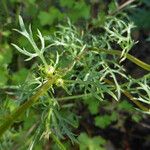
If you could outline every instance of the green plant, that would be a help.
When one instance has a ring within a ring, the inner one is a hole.
[[[146,0],[138,0],[139,4],[138,2],[138,7],[132,8],[132,12],[130,9],[129,11],[131,11],[131,13],[130,17],[134,22],[139,29],[149,29],[150,25],[150,21],[148,17],[150,14],[150,12],[148,11],[150,7],[150,1]],[[142,19],[139,19],[140,18]]]
[[[106,143],[106,142],[103,138],[96,136],[98,137],[92,137],[94,138],[87,137],[89,136],[85,133],[81,133],[78,138],[78,139],[80,143],[80,147],[79,145],[80,149],[81,150],[87,150],[85,149],[94,150],[104,150],[104,146]]]
[[[66,26],[59,25],[57,30],[53,35],[44,37],[38,29],[38,34],[39,40],[35,41],[32,33],[31,26],[29,26],[29,32],[25,27],[24,23],[21,17],[19,17],[19,22],[22,31],[14,29],[25,37],[31,45],[32,49],[20,48],[17,44],[12,44],[18,51],[26,56],[26,61],[36,60],[25,82],[22,86],[22,90],[19,96],[21,100],[18,107],[14,108],[10,115],[7,112],[3,114],[7,117],[1,116],[0,136],[2,137],[2,141],[6,141],[8,137],[5,133],[11,133],[16,131],[12,127],[9,131],[8,128],[15,123],[20,123],[18,126],[28,118],[33,114],[33,116],[37,113],[35,118],[36,122],[31,125],[33,127],[30,135],[33,131],[34,134],[29,136],[27,132],[28,139],[23,146],[20,144],[21,149],[27,148],[32,149],[38,143],[41,138],[47,139],[51,138],[57,144],[60,149],[66,149],[62,142],[67,138],[71,139],[72,143],[77,142],[76,138],[72,131],[73,128],[77,128],[79,116],[75,115],[75,103],[70,100],[81,99],[87,100],[86,98],[94,97],[90,103],[94,103],[94,105],[99,105],[98,102],[111,99],[115,99],[117,101],[121,99],[123,95],[136,104],[140,110],[146,113],[149,113],[149,108],[142,104],[144,103],[148,106],[150,100],[149,89],[150,75],[149,73],[140,79],[135,79],[127,74],[121,62],[127,59],[138,65],[140,67],[150,72],[150,65],[143,62],[128,53],[129,51],[135,43],[131,37],[131,30],[133,27],[132,23],[124,22],[128,18],[108,17],[107,16],[103,27],[104,32],[97,34],[92,34],[92,32],[82,31],[78,28],[72,25],[68,19],[68,25]],[[95,117],[95,125],[103,128],[111,123],[111,122],[116,120],[116,113],[109,116],[105,115],[105,122],[102,117]],[[90,143],[96,143],[94,146],[104,145],[104,142],[100,143],[94,139],[88,139]],[[94,108],[88,106],[89,110],[94,114],[98,113],[98,108]],[[113,45],[114,41],[121,50],[113,50]],[[30,131],[29,125],[20,127],[25,131]],[[84,134],[78,138],[81,142],[83,137],[89,138]],[[10,146],[13,141],[13,134],[10,141]],[[57,96],[61,94],[61,98]],[[68,104],[64,102],[69,101]],[[71,113],[72,108],[74,111]],[[112,23],[114,26],[112,29]]]

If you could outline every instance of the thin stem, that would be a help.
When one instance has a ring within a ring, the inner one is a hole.
[[[78,95],[70,96],[59,98],[55,98],[56,100],[61,101],[65,101],[73,99],[83,98],[84,97],[93,95],[90,93],[88,94],[82,94]],[[101,92],[96,92],[97,94]]]
[[[146,112],[150,112],[150,109],[146,107],[132,96],[128,91],[124,90],[123,89],[123,93],[128,99],[129,97],[129,101],[130,100],[134,103],[142,110]],[[105,79],[103,80],[107,83],[115,86],[113,82],[107,79]]]
[[[66,150],[65,146],[64,146],[58,138],[59,137],[55,136],[51,131],[51,138],[57,143],[58,147],[62,150]]]
[[[56,80],[56,77],[52,78],[51,78],[44,84],[39,89],[34,95],[30,97],[28,101],[27,101],[16,109],[13,113],[8,116],[6,121],[0,126],[0,138],[6,130],[15,122],[18,118],[19,117],[30,107],[43,95],[44,95],[46,91],[50,88],[50,86],[54,84]]]
[[[128,91],[124,90],[123,89],[123,94],[128,98],[134,103],[142,110],[148,112],[150,112],[150,109],[146,107],[140,102],[133,97]],[[59,101],[65,101],[69,100],[74,99],[82,98],[86,96],[90,96],[93,94],[91,93],[87,94],[83,94],[79,95],[71,96],[60,98],[55,98]],[[113,82],[105,78],[104,77],[104,82],[108,83],[110,85],[114,85],[114,89],[115,87],[115,86]],[[101,92],[96,92],[97,94]]]
[[[110,13],[110,15],[113,15],[118,12],[122,10],[132,3],[136,1],[134,0],[128,0],[122,4],[119,6],[118,6],[117,10],[113,11],[115,12]]]
[[[124,8],[134,2],[136,1],[134,0],[129,0],[127,1],[118,7],[117,11],[118,11]]]
[[[87,83],[85,84],[89,83],[89,84],[92,82],[85,81],[71,80],[64,80],[65,83],[82,83],[80,84]],[[148,77],[150,77],[150,73],[147,74],[141,77],[136,79],[132,79],[133,82],[139,82],[139,81]],[[120,84],[120,88],[121,86],[122,88],[128,86],[128,85],[130,81]],[[103,79],[108,80],[106,78]]]
[[[43,63],[46,68],[48,65],[43,55],[42,53],[42,55],[40,54],[39,56]]]
[[[150,112],[150,109],[146,107],[132,96],[130,93],[124,90],[123,93],[126,97],[127,97],[134,103],[142,110],[146,112]]]
[[[148,78],[146,77],[150,77],[150,73],[147,74],[139,78],[131,80],[134,81],[131,83],[136,83],[143,79]],[[119,85],[122,87],[128,86],[128,85],[130,81],[128,82],[126,82]]]
[[[129,54],[126,54],[126,58],[137,65],[145,70],[150,71],[150,65],[144,62]],[[116,55],[121,56],[122,52],[118,50],[108,50],[101,48],[100,49],[96,48],[91,48],[91,50],[98,52],[103,52],[107,54],[114,55]]]

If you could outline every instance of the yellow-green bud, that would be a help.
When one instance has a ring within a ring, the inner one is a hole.
[[[55,70],[56,69],[52,66],[48,66],[47,68],[46,66],[45,73],[49,76],[53,75],[53,74]]]
[[[60,87],[64,85],[64,83],[63,79],[60,78],[56,80],[56,85]]]

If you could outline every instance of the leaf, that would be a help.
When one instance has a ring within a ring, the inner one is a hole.
[[[12,79],[12,80],[14,83],[15,84],[22,84],[25,80],[29,72],[30,71],[25,68],[23,68],[17,72],[13,74]]]
[[[44,11],[40,11],[39,15],[38,16],[39,19],[42,26],[49,24],[51,19],[50,14]]]
[[[142,118],[140,115],[133,114],[132,116],[132,120],[138,123],[139,123]]]
[[[42,54],[44,51],[45,46],[45,42],[44,38],[41,33],[40,30],[36,30],[38,31],[38,36],[41,42],[41,48]]]
[[[118,104],[118,109],[121,110],[127,110],[128,111],[132,109],[133,107],[130,103],[126,101],[123,101]]]
[[[74,6],[68,15],[69,17],[69,19],[70,17],[72,21],[75,22],[79,19],[83,18],[84,19],[88,19],[90,16],[90,6],[88,5],[83,1],[79,2],[76,2],[74,5]]]
[[[61,114],[64,119],[65,123],[66,122],[73,127],[76,128],[79,126],[79,122],[78,117],[74,114],[75,113],[68,110],[63,110],[65,111],[60,111]]]
[[[118,118],[118,113],[114,112],[111,114],[111,121],[116,121]]]
[[[58,136],[56,136],[53,134],[51,134],[52,139],[56,142],[57,146],[61,149],[59,150],[66,150],[66,148],[65,147],[57,137]]]
[[[80,150],[88,150],[86,149],[91,150],[104,150],[104,146],[106,143],[106,142],[102,137],[98,136],[96,136],[92,138],[88,137],[89,136],[85,133],[81,133],[78,137]]]
[[[104,115],[100,117],[100,116],[95,117],[95,124],[96,126],[104,129],[105,128],[109,126],[112,122],[113,120],[114,122],[114,115],[112,118],[111,115]]]
[[[104,11],[102,11],[98,14],[98,18],[94,19],[94,17],[92,21],[94,25],[94,26],[99,27],[103,26],[101,27],[103,27],[105,23],[106,19],[106,15]]]
[[[88,105],[88,108],[91,114],[93,114],[93,115],[98,113],[99,108],[100,104],[100,101],[94,97],[90,96],[89,97],[85,97],[84,99],[84,103]]]
[[[63,19],[63,15],[58,9],[54,7],[50,7],[49,11],[48,12],[42,11],[41,10],[38,17],[42,26],[46,25],[50,25],[54,23],[55,21]]]
[[[26,32],[27,33],[23,20],[21,16],[19,14],[19,24],[21,28],[22,32]]]
[[[29,56],[29,58],[32,58],[37,56],[37,54],[33,54],[29,52],[26,50],[24,49],[26,48],[21,49],[20,47],[15,44],[12,43],[11,45],[15,47],[19,52],[27,56]]]

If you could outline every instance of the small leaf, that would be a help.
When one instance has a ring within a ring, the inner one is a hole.
[[[46,25],[50,25],[54,23],[55,21],[60,20],[63,18],[63,14],[56,8],[54,7],[50,7],[49,12],[42,11],[40,12],[38,17],[40,21],[42,26]]]
[[[43,37],[40,31],[37,29],[38,33],[38,37],[40,38],[41,44],[41,51],[43,54],[45,46],[45,42]]]
[[[91,114],[97,114],[99,110],[100,103],[101,102],[94,97],[90,96],[89,97],[85,97],[84,100],[84,101],[88,106],[88,108]]]
[[[21,29],[23,32],[27,32],[22,18],[19,14],[19,22]]]
[[[95,117],[95,125],[98,127],[103,128],[103,129],[107,127],[111,124],[112,120],[111,121],[111,116],[107,115],[103,115],[103,116],[100,117],[100,116]]]
[[[86,149],[91,150],[104,150],[104,146],[106,143],[105,139],[104,139],[101,137],[100,136],[90,137],[85,133],[81,133],[78,137],[79,142],[79,146],[80,150],[88,150]]]
[[[132,109],[133,107],[130,103],[126,101],[123,101],[118,104],[118,109],[121,110],[127,110],[128,111]]]

